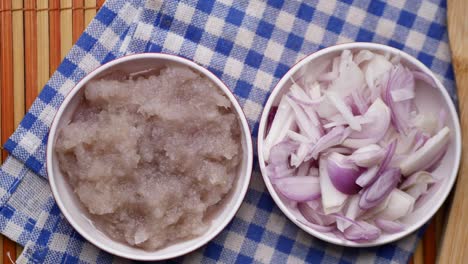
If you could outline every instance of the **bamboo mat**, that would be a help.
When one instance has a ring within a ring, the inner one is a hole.
[[[27,110],[66,54],[79,37],[86,26],[94,16],[105,0],[0,0],[0,85],[1,89],[0,98],[1,112],[0,116],[1,138],[2,145],[18,125]],[[435,263],[436,254],[439,249],[445,216],[445,205],[437,214],[429,226],[410,263],[419,264],[424,263],[428,264]],[[21,248],[7,238],[0,236],[0,249],[1,253],[0,263],[13,263],[21,252]],[[4,150],[0,153],[1,161],[5,160],[7,154]]]

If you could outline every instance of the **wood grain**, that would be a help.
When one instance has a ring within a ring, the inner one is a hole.
[[[439,259],[439,263],[465,263],[468,259],[468,229],[466,225],[468,222],[468,162],[465,161],[468,157],[468,51],[466,46],[468,42],[468,17],[466,13],[468,9],[468,1],[464,0],[448,0],[447,5],[448,29],[456,80],[459,103],[459,109],[462,132],[462,154],[461,165],[458,176],[453,199],[450,211]]]
[[[92,8],[96,6],[96,0],[85,0],[85,8],[84,15],[85,25],[88,25],[94,17],[96,14],[96,9]]]
[[[49,67],[44,67],[44,65],[49,65],[49,14],[48,10],[42,10],[37,12],[37,68],[37,91],[40,92],[43,87],[49,79]],[[37,9],[48,9],[48,0],[37,0]]]
[[[71,7],[72,9],[72,0],[60,0],[60,7],[64,9],[60,13],[60,29],[61,59],[65,57],[73,44],[72,28],[73,23],[72,12]]]
[[[73,25],[73,29],[72,33],[73,43],[77,41],[81,34],[84,28],[84,9],[83,11],[84,4],[83,0],[73,0],[73,9],[72,13]]]
[[[60,32],[60,10],[58,10],[60,7],[60,2],[57,0],[49,0],[49,7],[51,10],[49,13],[49,52],[50,50],[49,57],[49,72],[52,73],[57,69],[61,61],[61,55]],[[42,65],[45,66],[47,65]]]
[[[36,0],[25,0],[25,4],[24,7],[28,10],[25,13],[25,53],[25,72],[26,70],[25,79],[25,101],[26,107],[28,110],[37,96],[38,92],[37,85],[37,78],[38,74],[37,69],[37,23],[36,13],[34,10],[36,7]]]
[[[14,127],[17,127],[19,123],[23,117],[25,112],[25,101],[24,64],[24,25],[23,21],[24,17],[22,10],[12,11],[12,18],[13,50],[13,67],[14,101]],[[23,8],[23,1],[12,1],[12,9],[19,9]]]
[[[0,14],[0,23],[2,27],[2,30],[0,34],[0,40],[1,44],[0,51],[1,77],[2,81],[1,98],[1,144],[3,145],[14,130],[14,102],[13,98],[14,94],[13,85],[13,41],[12,10],[11,12],[12,4],[10,0],[2,0],[1,3],[0,9],[7,10]],[[3,237],[3,262],[7,263],[11,258],[14,262],[16,259],[16,244],[6,237]],[[7,155],[6,151],[2,150],[2,162],[6,159]]]
[[[422,241],[424,250],[424,256],[423,254],[424,262],[426,264],[434,264],[436,259],[436,253],[437,243],[435,238],[436,234],[435,224],[435,217],[433,217],[430,222],[428,227],[427,228],[424,236]]]

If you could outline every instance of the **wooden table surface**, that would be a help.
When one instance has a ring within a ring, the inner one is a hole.
[[[1,113],[0,117],[1,137],[2,145],[18,125],[27,110],[66,54],[79,37],[86,26],[91,20],[105,0],[0,0],[0,84],[1,90],[0,99]],[[424,263],[428,264],[435,263],[436,256],[439,249],[446,213],[445,204],[431,222],[410,263],[419,264]],[[0,236],[0,248],[1,254],[0,263],[13,263],[22,251],[21,247],[5,237]],[[2,162],[6,159],[7,153],[2,150],[1,157]]]

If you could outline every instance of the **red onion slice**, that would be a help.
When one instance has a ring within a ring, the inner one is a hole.
[[[312,208],[306,203],[298,203],[297,207],[299,211],[304,217],[306,220],[314,224],[317,224],[323,226],[328,226],[334,224],[336,221],[335,217],[328,215],[326,215],[317,211]]]
[[[400,232],[404,229],[404,225],[396,221],[392,221],[381,219],[376,219],[375,222],[376,226],[382,230],[387,233],[392,234]]]
[[[308,155],[307,154],[304,160],[306,161],[310,159],[310,158],[317,159],[319,153],[320,153],[328,148],[338,145],[342,142],[342,136],[345,130],[343,126],[338,126],[334,128],[329,132],[323,136],[312,146],[310,151]]]
[[[384,200],[396,186],[401,176],[400,170],[395,168],[391,168],[383,172],[373,184],[365,189],[364,189],[361,197],[359,203],[359,207],[364,210],[370,209],[370,208],[374,207]]]
[[[308,201],[316,199],[320,197],[320,185],[318,177],[302,176],[296,176],[294,177],[286,177],[275,179],[273,182],[279,192],[289,199],[294,201],[301,202]]]
[[[361,172],[358,167],[353,164],[348,162],[345,156],[335,152],[328,155],[327,170],[328,174],[332,183],[338,191],[346,194],[351,195],[358,193],[361,189],[361,187],[355,183]]]
[[[336,230],[336,228],[334,225],[328,226],[324,226],[305,221],[302,221],[298,219],[295,219],[302,224],[311,228],[317,231],[324,233],[328,233]]]
[[[380,236],[381,232],[380,229],[364,221],[360,221],[356,223],[358,224],[354,224],[347,228],[343,233],[346,239],[357,242],[367,242],[372,241],[376,239]]]

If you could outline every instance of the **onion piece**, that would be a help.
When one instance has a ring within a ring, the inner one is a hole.
[[[369,168],[360,175],[356,180],[356,184],[362,187],[365,187],[369,185],[376,180],[377,175],[380,166],[374,166]]]
[[[335,223],[336,222],[336,218],[335,217],[318,212],[318,210],[315,210],[308,205],[308,203],[298,203],[297,207],[299,211],[304,217],[306,220],[314,224],[317,224],[323,226],[327,226]]]
[[[272,147],[269,162],[266,168],[268,172],[268,176],[273,179],[276,178],[291,176],[295,169],[290,168],[289,164],[289,160],[290,154],[299,146],[291,141],[283,141]]]
[[[314,100],[321,98],[321,87],[319,83],[318,82],[314,82],[310,87],[309,91],[308,89],[308,94],[311,99]]]
[[[371,95],[370,97],[371,101],[375,100],[379,95],[380,91],[377,87],[377,81],[381,78],[383,74],[391,70],[393,66],[385,57],[379,54],[375,54],[373,58],[363,67],[363,71],[365,75],[365,79],[368,87],[371,91]]]
[[[405,190],[415,185],[420,183],[431,184],[435,182],[434,178],[433,177],[429,172],[423,171],[418,171],[410,176],[401,184],[399,188],[403,190]]]
[[[412,101],[408,100],[397,102],[394,101],[391,95],[392,91],[403,89],[404,90],[410,90],[414,94],[414,88],[415,84],[413,74],[406,68],[399,64],[394,67],[386,76],[384,83],[385,83],[385,87],[384,94],[383,98],[385,102],[389,107],[391,111],[391,118],[392,122],[397,130],[401,133],[406,134],[409,128],[409,121],[410,123],[409,113],[411,113]]]
[[[395,221],[391,221],[378,218],[374,221],[377,227],[387,233],[392,234],[400,232],[404,229],[404,225],[400,223]]]
[[[333,231],[337,229],[336,228],[334,225],[328,226],[324,226],[305,221],[301,221],[300,219],[295,219],[300,223],[317,231],[324,233],[328,233]]]
[[[293,177],[286,177],[275,179],[273,182],[279,192],[286,197],[294,201],[301,202],[308,201],[316,199],[320,197],[320,185],[318,177],[300,176],[295,176]]]
[[[358,206],[359,202],[359,195],[353,195],[348,201],[346,209],[345,217],[352,220],[355,220],[362,212]],[[344,221],[343,219],[339,218],[337,218],[336,223],[337,221],[337,226],[338,230],[342,231],[342,232],[352,224],[348,221]]]
[[[295,176],[311,176],[307,173],[309,173],[309,170],[310,164],[306,163],[302,163],[297,169],[295,173]]]
[[[375,144],[373,144],[357,149],[349,158],[349,160],[353,162],[357,165],[363,167],[371,167],[381,162],[384,157],[385,153],[385,150],[384,150],[379,146]]]
[[[334,128],[329,132],[320,138],[311,148],[308,155],[304,158],[305,162],[311,158],[316,159],[320,153],[328,148],[341,144],[342,140],[342,136],[345,130],[343,126],[339,126]]]
[[[295,141],[300,144],[301,143],[311,143],[311,140],[305,136],[294,131],[290,130],[286,132],[286,134],[288,138],[289,138],[294,141]]]
[[[330,91],[328,92],[327,93],[327,97],[330,101],[342,115],[352,129],[357,131],[361,131],[361,126],[356,117],[352,114],[351,110],[347,105],[341,98],[337,93]]]
[[[428,191],[429,185],[425,183],[420,183],[413,185],[405,190],[406,193],[411,196],[416,200],[423,195]]]
[[[412,99],[415,97],[415,94],[414,90],[409,90],[400,89],[396,90],[390,91],[391,96],[393,101],[395,102],[399,102],[407,100]]]
[[[320,184],[322,199],[322,203],[323,211],[327,214],[338,212],[344,204],[348,196],[336,189],[331,180],[328,173],[328,160],[322,157],[319,161]]]
[[[339,191],[346,194],[351,195],[358,193],[362,189],[355,182],[359,176],[360,172],[359,168],[352,163],[348,162],[347,158],[345,156],[335,152],[334,152],[329,155],[328,154],[327,171],[330,179],[334,187]]]
[[[434,136],[429,139],[424,146],[423,146],[415,152],[411,154],[408,158],[401,163],[400,168],[403,175],[406,176],[425,168],[429,164],[436,159],[444,154],[447,144],[449,140],[450,130],[448,127],[444,127]]]
[[[343,233],[346,239],[357,242],[367,242],[372,241],[378,238],[379,237],[381,233],[380,229],[364,221],[360,221],[356,224],[352,225],[346,229]]]
[[[371,60],[374,56],[374,55],[375,54],[368,50],[360,50],[354,58],[354,62],[358,65],[359,65],[363,62]]]
[[[413,197],[402,191],[396,188],[391,191],[387,207],[379,213],[378,218],[392,221],[400,218],[407,215],[413,211],[415,200]]]
[[[279,103],[277,111],[270,128],[264,142],[263,151],[264,159],[269,161],[269,157],[271,148],[280,142],[285,138],[286,134],[289,130],[294,130],[295,122],[294,115],[292,114],[292,110],[289,104],[286,101],[284,96]]]
[[[295,114],[295,118],[302,134],[304,134],[310,139],[315,142],[320,136],[320,134],[316,127],[312,123],[301,107],[295,102],[293,100],[286,96],[285,99],[289,104],[293,110],[294,114]]]
[[[395,168],[391,168],[383,172],[373,184],[363,190],[363,192],[360,198],[359,205],[360,208],[365,210],[374,207],[384,200],[396,186],[399,180],[401,175],[400,170]]]
[[[385,134],[389,127],[391,118],[390,110],[381,99],[376,99],[371,105],[363,116],[365,118],[372,120],[372,122],[364,124],[361,132],[353,132],[350,136],[350,138],[361,139],[368,139],[372,138],[374,143],[378,142]]]

